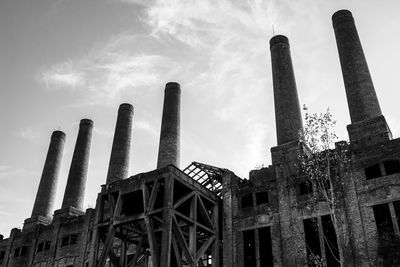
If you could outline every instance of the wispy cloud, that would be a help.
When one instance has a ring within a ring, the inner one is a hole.
[[[159,134],[155,127],[148,122],[149,121],[140,120],[136,120],[135,122],[134,120],[133,127],[135,129],[137,129],[145,131],[146,133],[152,135],[153,137],[157,137]]]
[[[56,66],[45,72],[41,76],[41,78],[48,88],[54,89],[61,88],[79,89],[94,94],[93,96],[98,99],[112,99],[119,95],[124,90],[134,88],[146,87],[153,84],[160,79],[157,72],[152,71],[154,66],[164,65],[165,59],[163,56],[151,55],[139,55],[133,56],[125,54],[104,54],[100,53],[85,60],[79,60],[73,65],[74,71],[69,70],[70,66],[66,68],[64,63]]]
[[[99,135],[102,136],[109,138],[113,137],[113,132],[110,130],[103,129],[101,128],[95,127],[94,129],[94,133]]]
[[[43,71],[38,75],[39,81],[44,83],[48,89],[66,89],[78,91],[85,97],[87,102],[99,104],[105,104],[117,98],[123,93],[128,90],[137,89],[141,91],[148,89],[158,83],[161,78],[160,74],[165,74],[174,69],[174,62],[164,55],[145,53],[131,49],[135,42],[147,42],[146,37],[133,35],[126,33],[111,38],[109,42],[102,46],[97,45],[90,50],[87,55],[79,59],[69,60],[53,66],[48,69]]]
[[[39,79],[45,83],[46,87],[51,89],[59,87],[76,88],[79,86],[84,86],[85,82],[84,73],[78,69],[75,68],[74,62],[68,61],[52,67],[51,69],[44,72],[39,75]]]
[[[103,45],[97,44],[82,58],[64,62],[50,68],[40,75],[42,81],[50,88],[67,88],[81,92],[86,96],[88,102],[106,104],[111,102],[123,94],[136,92],[135,100],[140,102],[144,93],[155,88],[159,88],[161,83],[169,79],[179,81],[183,84],[186,94],[191,94],[192,100],[204,103],[204,108],[209,110],[201,120],[215,119],[233,124],[233,129],[244,140],[240,143],[244,146],[236,151],[238,163],[243,156],[256,162],[248,163],[250,168],[261,161],[260,157],[264,158],[260,147],[271,132],[261,125],[270,123],[273,119],[268,110],[273,104],[270,93],[272,86],[271,77],[267,73],[269,67],[268,56],[268,40],[272,35],[272,26],[286,33],[294,26],[286,20],[291,16],[302,16],[310,20],[309,15],[293,11],[302,8],[288,0],[281,1],[275,0],[270,1],[254,0],[243,1],[227,0],[216,1],[212,0],[156,0],[152,1],[130,0],[119,0],[123,3],[130,4],[135,8],[139,5],[142,11],[140,19],[142,29],[145,34],[139,35],[132,31],[123,32],[113,37]],[[134,126],[158,135],[150,125],[139,121]]]
[[[0,173],[10,168],[9,166],[5,165],[0,165]]]
[[[7,179],[11,180],[15,178],[16,177],[27,177],[39,174],[36,172],[32,171],[22,168],[15,167],[9,166],[0,166],[0,179]]]
[[[153,4],[154,4],[154,0],[120,0],[121,2],[129,4],[135,4],[143,6],[149,6]]]
[[[40,137],[40,135],[39,131],[33,128],[29,127],[28,128],[20,130],[17,134],[17,136],[23,139],[29,140],[31,141],[36,139]]]

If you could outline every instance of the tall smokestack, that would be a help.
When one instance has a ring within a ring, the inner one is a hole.
[[[382,115],[382,114],[373,84],[368,67],[353,18],[352,13],[347,10],[340,10],[333,14],[332,18],[342,71],[345,87],[350,115],[352,123],[355,123]]]
[[[41,178],[35,201],[31,217],[39,216],[50,217],[53,210],[59,173],[62,157],[64,145],[66,137],[64,132],[60,131],[54,131],[52,134],[50,143],[46,159]]]
[[[79,126],[79,130],[75,147],[72,159],[67,183],[63,200],[62,205],[62,209],[72,207],[82,210],[83,208],[83,204],[87,175],[89,159],[91,140],[92,139],[93,121],[89,119],[82,119]]]
[[[172,164],[179,168],[180,164],[180,100],[181,92],[179,83],[173,82],[168,82],[165,87],[165,92],[163,110],[161,129],[160,135],[159,150],[158,155],[157,168],[161,168],[166,166]]]
[[[132,124],[133,114],[134,110],[132,105],[125,103],[120,105],[118,112],[118,114],[114,136],[107,178],[106,183],[108,184],[118,180],[128,178],[129,164],[131,141]]]
[[[275,112],[276,123],[277,141],[278,145],[293,141],[298,139],[298,132],[302,127],[302,120],[293,67],[291,58],[289,42],[287,37],[282,35],[277,35],[270,39],[270,46],[272,66],[274,92]]]

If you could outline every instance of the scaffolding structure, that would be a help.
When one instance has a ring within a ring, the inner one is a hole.
[[[103,186],[97,198],[96,213],[93,232],[90,266],[111,266],[120,267],[124,266],[141,267],[198,267],[220,267],[220,254],[221,240],[219,231],[221,222],[219,214],[221,202],[221,198],[208,187],[203,185],[172,165],[168,166],[148,173],[136,175],[128,179],[119,181]],[[196,163],[198,167],[209,166]],[[215,179],[215,174],[210,179]]]

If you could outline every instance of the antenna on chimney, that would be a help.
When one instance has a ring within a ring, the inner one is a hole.
[[[272,23],[272,28],[273,36],[275,36],[274,25]]]

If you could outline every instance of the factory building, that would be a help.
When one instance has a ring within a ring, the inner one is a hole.
[[[317,256],[324,266],[340,266],[339,257],[344,266],[388,266],[385,254],[392,255],[399,250],[400,222],[400,139],[394,139],[380,107],[352,14],[347,10],[339,10],[332,17],[351,121],[347,127],[349,142],[341,141],[336,143],[335,150],[345,149],[351,162],[346,171],[338,165],[334,167],[341,185],[339,189],[339,211],[340,227],[333,227],[326,201],[312,202],[314,208],[310,209],[310,191],[306,184],[307,178],[299,173],[297,166],[298,156],[304,144],[299,140],[298,133],[303,127],[302,119],[288,37],[275,35],[270,42],[277,139],[277,145],[271,148],[272,164],[267,167],[250,171],[249,179],[242,179],[227,169],[194,162],[185,168],[180,167],[180,104],[181,88],[177,82],[166,83],[157,164],[156,170],[128,177],[130,147],[134,110],[131,104],[121,104],[118,113],[107,176],[99,192],[95,208],[83,210],[83,204],[93,126],[93,122],[87,118],[81,121],[61,208],[53,207],[66,134],[60,131],[53,132],[31,216],[25,220],[22,229],[12,228],[9,238],[0,240],[0,266],[103,266],[178,267],[183,266],[220,267],[314,266],[309,257]],[[389,235],[392,239],[391,246],[382,247],[382,238]],[[338,252],[338,243],[344,244],[343,253]]]

